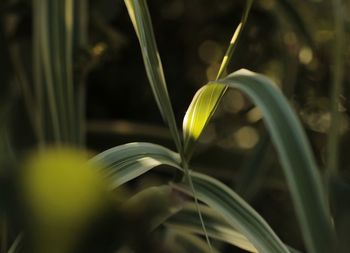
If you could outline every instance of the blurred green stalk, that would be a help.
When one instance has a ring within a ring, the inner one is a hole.
[[[343,90],[344,70],[344,59],[343,55],[344,51],[344,20],[343,15],[342,0],[333,0],[333,10],[335,30],[334,38],[335,42],[334,44],[333,59],[333,67],[332,71],[333,75],[331,97],[331,122],[330,129],[328,137],[327,156],[327,167],[330,174],[336,174],[338,171],[339,163],[339,131],[341,128],[341,115],[339,111],[340,101],[340,96]]]

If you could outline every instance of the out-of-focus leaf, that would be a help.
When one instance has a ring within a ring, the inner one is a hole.
[[[254,246],[260,253],[287,253],[291,252],[287,248],[273,231],[264,219],[247,203],[233,191],[222,183],[213,178],[200,173],[193,173],[191,174],[197,198],[208,205],[221,215],[227,222],[245,236]],[[178,190],[192,196],[193,195],[189,187],[185,184],[174,184],[173,187]]]
[[[23,235],[21,233],[15,240],[8,251],[6,252],[9,253],[17,253],[21,252],[21,248],[22,240]]]
[[[247,240],[247,238],[240,233],[229,224],[219,215],[211,208],[207,206],[203,205],[199,205],[203,219],[205,223],[206,229],[209,237],[226,242],[241,248],[250,252],[257,252],[256,248]],[[193,204],[188,204],[179,212],[167,220],[165,224],[169,228],[192,233],[203,235],[202,226],[198,218],[198,214],[196,206]]]
[[[334,41],[334,46],[332,63],[334,67],[332,69],[331,102],[331,119],[330,126],[327,143],[327,165],[328,173],[331,174],[332,173],[336,175],[339,168],[339,152],[340,134],[341,114],[339,111],[339,106],[341,103],[340,98],[344,90],[343,83],[345,81],[344,74],[345,61],[344,52],[346,49],[346,39],[345,34],[346,30],[345,23],[345,13],[343,3],[341,0],[332,0],[333,9],[334,31],[336,35]]]
[[[75,21],[74,1],[70,0],[55,0],[49,1],[33,0],[33,66],[35,94],[38,110],[37,124],[39,128],[38,132],[47,131],[42,141],[53,141],[57,143],[61,143],[78,144],[81,133],[77,121],[78,116],[75,106],[75,95],[73,81],[73,41],[78,33],[74,33],[74,22]]]
[[[219,89],[220,85],[227,87],[238,89],[244,93],[259,107],[263,114],[264,119],[282,164],[283,169],[292,195],[293,200],[306,245],[309,251],[315,253],[328,252],[332,252],[334,245],[334,231],[331,224],[331,219],[329,210],[326,206],[325,196],[317,166],[305,133],[297,116],[281,92],[275,86],[272,81],[261,75],[245,70],[241,70],[231,74],[225,78],[208,84],[197,93],[188,110],[188,118],[192,118],[192,121],[196,123],[193,127],[187,129],[187,134],[194,142],[199,134],[194,129],[201,131],[208,120],[208,116],[214,112],[208,112],[207,102],[199,100],[208,99],[197,95],[207,91]],[[213,104],[217,104],[220,101],[209,101]]]
[[[241,167],[238,175],[236,180],[235,189],[238,194],[247,200],[251,199],[257,191],[263,180],[267,170],[269,167],[266,162],[266,157],[267,153],[271,150],[270,139],[268,133],[264,133],[259,142],[254,148],[251,153],[248,154]]]
[[[207,244],[205,240],[201,239],[199,236],[189,233],[187,233],[183,231],[172,230],[170,231],[171,235],[171,237],[172,238],[168,239],[168,243],[167,243],[173,251],[170,252],[192,253],[218,253],[220,252],[216,249],[212,247],[209,249]]]
[[[298,11],[290,0],[278,0],[277,2],[280,7],[280,9],[293,26],[297,29],[302,36],[310,47],[314,48],[315,47],[315,43],[311,33],[310,28],[306,22],[305,21],[303,17]]]
[[[90,162],[100,164],[105,172],[107,176],[111,178],[112,182],[110,187],[115,188],[139,176],[157,166],[164,164],[172,166],[181,170],[180,159],[178,154],[166,148],[156,144],[139,142],[141,143],[130,143],[118,146],[105,151],[97,155],[90,160]]]
[[[162,185],[164,186],[151,187],[144,190],[138,193],[133,196],[123,204],[122,208],[122,212],[125,213],[126,217],[135,217],[139,224],[139,226],[143,225],[146,229],[151,231],[158,227],[161,224],[168,218],[176,213],[181,210],[184,205],[184,201],[171,187],[167,185]]]
[[[182,151],[182,145],[173,110],[168,93],[162,65],[157,46],[153,30],[151,19],[146,0],[125,0],[126,5],[140,44],[145,67],[150,84],[159,109],[165,122],[167,123],[169,127],[178,151]]]

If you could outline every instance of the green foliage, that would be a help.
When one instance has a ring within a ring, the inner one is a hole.
[[[126,7],[139,42],[146,72],[157,105],[175,143],[176,151],[148,142],[137,142],[116,146],[98,154],[88,160],[73,149],[65,149],[65,145],[80,147],[84,146],[84,105],[84,94],[79,88],[79,83],[74,66],[74,55],[84,36],[77,31],[88,28],[77,21],[85,15],[77,10],[77,3],[71,0],[59,1],[49,1],[33,0],[33,83],[22,81],[21,88],[40,149],[39,159],[24,167],[20,174],[19,188],[23,189],[21,206],[28,217],[24,217],[24,232],[11,239],[12,247],[4,249],[9,253],[26,252],[27,248],[40,252],[57,252],[62,253],[79,252],[81,239],[89,249],[89,242],[101,241],[100,230],[90,232],[102,224],[103,243],[111,247],[107,252],[128,252],[152,249],[151,236],[158,232],[165,236],[160,237],[165,247],[175,247],[178,252],[220,252],[212,241],[225,242],[250,252],[271,253],[299,252],[283,242],[263,217],[245,200],[227,185],[212,176],[192,171],[191,159],[202,135],[222,102],[228,90],[233,89],[244,93],[262,113],[263,120],[279,158],[297,216],[306,249],[310,253],[328,253],[337,252],[334,216],[329,203],[330,187],[325,187],[308,138],[296,113],[283,93],[270,78],[244,69],[225,75],[247,21],[254,0],[247,0],[243,14],[222,61],[215,81],[211,81],[199,89],[194,96],[183,119],[182,136],[178,128],[169,94],[146,0],[124,0]],[[332,119],[334,120],[329,137],[329,147],[328,164],[336,171],[338,159],[337,148],[339,142],[337,126],[339,119],[338,104],[343,82],[342,37],[337,40],[334,56],[335,63]],[[167,168],[175,168],[175,178],[165,185],[147,187],[128,199],[120,197],[121,187],[161,165]],[[312,44],[299,16],[288,1],[282,0],[278,3],[285,8],[311,45]],[[342,16],[336,18],[336,29],[341,36],[344,32]],[[47,152],[46,144],[56,145],[57,153]],[[267,145],[262,145],[255,156],[260,157]],[[334,1],[336,11],[341,8],[340,1]],[[5,230],[1,235],[3,241],[8,241]],[[254,173],[244,180],[249,184],[249,177],[255,177]]]

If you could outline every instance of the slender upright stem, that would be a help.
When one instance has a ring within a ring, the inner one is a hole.
[[[244,27],[248,18],[249,13],[254,0],[247,0],[243,14],[241,20],[236,29],[233,35],[222,62],[218,73],[216,79],[217,80],[225,76],[226,74],[227,67],[230,61],[238,43],[238,41],[242,33]]]
[[[344,59],[343,55],[344,49],[344,14],[341,0],[333,0],[333,10],[335,30],[335,39],[333,55],[333,67],[332,71],[333,75],[331,95],[331,122],[330,129],[328,137],[327,156],[327,164],[328,172],[332,174],[336,174],[338,170],[339,142],[339,133],[341,116],[339,110],[340,100],[340,96],[342,92],[343,88],[344,72]]]

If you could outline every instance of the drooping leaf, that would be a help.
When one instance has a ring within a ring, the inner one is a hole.
[[[218,253],[220,252],[216,249],[212,247],[209,249],[207,244],[205,240],[201,239],[199,236],[189,233],[182,231],[178,231],[174,229],[173,229],[169,231],[170,235],[165,243],[175,252],[194,253]]]
[[[122,212],[127,216],[134,216],[134,220],[138,221],[139,225],[143,225],[146,233],[153,230],[163,223],[165,220],[176,213],[181,210],[185,203],[184,199],[180,197],[180,195],[176,194],[169,185],[163,185],[161,186],[155,186],[147,188],[136,194],[129,199],[123,204],[122,208]]]
[[[223,89],[221,86],[239,89],[249,97],[255,105],[259,107],[263,114],[264,119],[273,142],[276,148],[292,195],[293,201],[299,220],[306,245],[309,251],[314,253],[327,252],[332,252],[334,245],[334,232],[331,224],[329,211],[326,205],[324,191],[317,166],[305,133],[298,118],[286,99],[280,91],[275,86],[272,81],[261,75],[245,70],[240,70],[223,79],[208,84],[199,90],[192,102],[187,113],[187,118],[191,119],[192,124],[188,124],[185,118],[184,122],[191,127],[185,128],[187,139],[194,143],[213,112],[208,109],[208,104],[215,105],[219,104],[220,96],[216,96],[217,101],[209,100],[209,102],[202,101],[209,98],[200,94],[210,93],[210,91]],[[215,106],[209,107],[214,110]]]
[[[192,175],[193,184],[196,191],[197,198],[208,205],[221,215],[227,222],[245,236],[254,246],[260,253],[286,253],[290,252],[287,248],[273,231],[264,219],[247,203],[233,191],[222,183],[213,178],[200,173],[193,172]],[[193,195],[188,186],[184,184],[174,184],[173,187],[178,190],[187,194]]]
[[[21,234],[17,236],[15,240],[12,244],[10,248],[7,252],[8,253],[17,253],[21,252],[22,248],[22,241],[23,235]]]
[[[156,144],[139,142],[140,143],[130,143],[118,146],[107,150],[97,155],[90,160],[91,163],[98,163],[103,169],[106,175],[110,178],[112,182],[110,186],[111,188],[115,188],[139,176],[153,168],[162,164],[169,165],[181,170],[180,159],[178,154],[166,148]]]
[[[219,215],[211,208],[204,205],[200,205],[200,208],[206,228],[209,237],[226,242],[241,248],[250,252],[257,252],[256,248],[249,242],[247,238],[240,233],[229,224]],[[169,228],[178,230],[203,235],[202,227],[198,217],[197,209],[195,205],[191,203],[186,205],[182,210],[167,220],[165,224]]]
[[[145,67],[150,84],[159,109],[162,115],[163,119],[168,125],[175,143],[178,151],[182,151],[182,145],[173,110],[169,96],[165,79],[163,69],[154,34],[151,19],[146,0],[125,0],[129,15],[137,35],[140,45]]]

